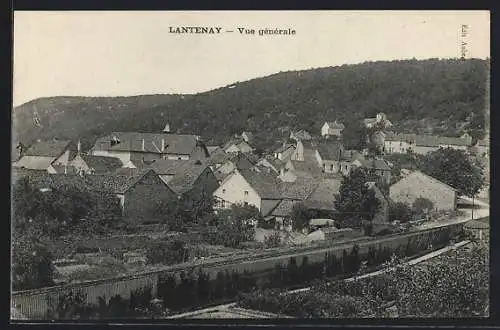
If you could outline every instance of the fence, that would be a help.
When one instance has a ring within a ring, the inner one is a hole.
[[[209,260],[199,263],[183,264],[165,267],[164,269],[145,273],[100,280],[69,284],[32,290],[13,292],[11,304],[28,319],[47,319],[49,310],[53,309],[57,304],[60,295],[71,292],[80,292],[84,294],[88,304],[97,304],[99,296],[108,299],[116,295],[120,295],[124,298],[130,297],[131,291],[148,287],[152,287],[152,294],[155,295],[157,291],[159,276],[166,273],[175,273],[192,270],[194,268],[202,268],[211,275],[211,279],[220,270],[236,270],[241,273],[246,270],[252,272],[259,272],[274,268],[277,263],[286,263],[290,257],[299,257],[307,255],[310,262],[318,262],[324,258],[324,253],[329,250],[339,254],[345,249],[351,249],[355,243],[360,247],[360,254],[366,253],[370,246],[389,246],[393,247],[406,244],[410,238],[421,237],[427,237],[431,241],[435,238],[436,234],[444,230],[448,230],[453,233],[459,231],[464,225],[460,223],[442,227],[428,229],[417,232],[402,234],[396,234],[376,239],[369,239],[364,242],[347,242],[328,247],[323,247],[281,250],[275,249],[260,254],[219,260]]]

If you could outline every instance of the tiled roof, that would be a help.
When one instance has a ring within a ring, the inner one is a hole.
[[[98,156],[86,155],[81,155],[81,157],[89,167],[94,169],[96,174],[107,173],[112,172],[121,167],[122,163],[119,158],[113,157]]]
[[[265,172],[258,172],[250,170],[239,170],[239,172],[255,190],[259,194],[261,198],[270,199],[281,199],[281,194],[279,189],[280,181],[273,176]]]
[[[152,169],[143,169],[141,170],[136,170],[135,172],[131,172],[130,175],[108,174],[86,175],[82,177],[84,181],[91,190],[101,192],[112,192],[122,194],[126,192],[130,188],[134,185],[144,176]]]
[[[318,165],[315,161],[311,160],[300,161],[292,160],[291,162],[295,170],[294,171],[298,176],[317,177],[322,175],[322,172]]]
[[[194,183],[198,177],[209,167],[205,164],[202,164],[196,161],[161,160],[157,160],[149,164],[143,164],[138,165],[140,169],[152,169],[158,175],[168,175],[173,177],[167,184],[175,193],[180,194],[184,193],[192,189]],[[136,169],[120,169],[114,173],[120,174],[119,173],[132,175],[136,175],[138,170]]]
[[[342,155],[342,160],[350,161],[351,162],[357,159],[359,159],[363,157],[361,153],[359,151],[355,150],[344,150],[344,152]]]
[[[51,164],[56,158],[57,157],[53,157],[31,156],[23,156],[16,162],[12,164],[13,167],[30,169],[39,170],[47,170]]]
[[[53,168],[56,170],[57,174],[77,174],[78,172],[77,168],[73,166],[57,165],[52,165],[52,169]]]
[[[390,171],[391,167],[389,166],[385,160],[374,158],[376,159],[371,159],[359,158],[359,161],[364,168],[379,170]]]
[[[71,145],[71,141],[67,140],[51,140],[47,141],[41,141],[35,143],[22,154],[28,156],[37,156],[52,157],[56,158],[63,154],[66,149]]]
[[[190,155],[197,148],[197,139],[195,135],[187,135],[163,133],[151,133],[129,132],[113,132],[113,133],[105,137],[100,138],[97,140],[94,148],[97,150],[124,151],[145,152],[153,153],[176,154]],[[114,137],[118,138],[119,143],[112,146],[111,142]],[[166,150],[161,151],[162,145],[162,139]],[[144,151],[142,148],[144,140]]]
[[[299,201],[283,200],[278,204],[278,206],[270,213],[272,214],[270,215],[283,217],[290,216],[292,212],[294,206],[300,203]]]
[[[344,124],[340,123],[339,123],[336,121],[332,122],[326,122],[328,125],[330,129],[343,129],[345,128]]]
[[[319,183],[317,180],[306,179],[302,178],[298,178],[293,182],[285,182],[281,183],[280,188],[281,192],[281,196],[285,199],[304,200],[308,198],[311,194],[317,187]]]
[[[227,153],[223,150],[221,149],[217,149],[219,150],[215,150],[210,156],[208,160],[208,163],[211,164],[220,164],[224,163],[232,157],[232,155]]]
[[[334,209],[335,194],[339,194],[341,184],[341,180],[329,178],[321,180],[316,188],[311,195],[307,198],[306,203],[307,206],[312,208],[332,210]]]
[[[341,158],[343,147],[341,143],[337,141],[322,141],[318,146],[318,151],[320,154],[323,160],[340,160]]]

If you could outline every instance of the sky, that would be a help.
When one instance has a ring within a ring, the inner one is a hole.
[[[36,98],[52,96],[124,96],[144,94],[196,93],[279,72],[360,63],[369,61],[403,59],[460,58],[462,41],[466,42],[467,58],[490,58],[490,16],[488,11],[221,11],[156,11],[92,12],[64,11],[18,12],[14,14],[14,84],[13,102],[16,106]],[[219,34],[169,34],[169,28],[181,26],[221,27],[222,31],[233,30]],[[295,29],[296,35],[258,35],[258,30],[265,29]],[[257,34],[239,34],[238,28],[254,29]],[[462,25],[468,25],[466,36],[461,36]]]

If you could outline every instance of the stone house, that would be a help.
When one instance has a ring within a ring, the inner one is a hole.
[[[364,124],[366,128],[372,128],[377,127],[377,126],[382,128],[385,129],[392,127],[393,125],[391,121],[387,119],[387,116],[383,113],[379,113],[373,118],[366,118],[363,120],[363,124]]]
[[[89,155],[83,154],[78,154],[71,162],[71,166],[76,169],[77,172],[83,171],[87,174],[105,174],[114,172],[118,169],[122,167],[122,163],[119,158],[114,157],[98,156]]]
[[[345,150],[343,146],[340,142],[336,141],[330,141],[326,140],[319,143],[315,151],[315,157],[317,161],[319,166],[323,172],[328,173],[339,173],[341,170],[341,161],[344,157],[343,158]]]
[[[126,166],[129,162],[135,162],[143,160],[149,161],[162,159],[173,160],[206,160],[209,156],[208,151],[201,140],[195,135],[186,135],[165,133],[115,132],[107,136],[98,139],[90,152],[91,155],[98,156],[115,157],[120,159],[122,164]]]
[[[357,158],[351,165],[362,168],[366,170],[371,174],[375,174],[379,178],[378,183],[383,184],[389,184],[391,180],[391,168],[388,163],[384,159],[376,157],[371,159],[365,158]]]
[[[390,186],[389,193],[390,198],[395,202],[402,202],[411,206],[417,198],[424,198],[429,200],[433,203],[434,209],[439,211],[444,210],[456,210],[458,197],[457,190],[450,186],[419,171],[415,171]]]
[[[227,153],[250,153],[254,150],[246,140],[240,137],[233,137],[224,145],[222,149]]]

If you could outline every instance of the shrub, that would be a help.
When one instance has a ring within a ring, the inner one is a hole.
[[[12,261],[12,281],[14,290],[31,289],[49,286],[53,284],[54,267],[52,263],[53,259],[51,253],[47,250],[46,246],[30,238],[24,239],[19,238],[13,242]]]
[[[282,242],[282,240],[280,232],[276,231],[273,232],[273,233],[265,237],[264,242],[265,247],[268,248],[273,248],[281,246]]]
[[[156,264],[161,263],[167,265],[175,264],[184,262],[187,255],[187,250],[185,242],[180,240],[176,240],[172,241],[154,241],[147,247],[146,252],[146,256],[149,264]]]
[[[389,219],[391,222],[396,221],[403,223],[411,221],[413,218],[413,211],[410,206],[404,203],[400,202],[395,202],[397,203],[391,203],[389,206]]]

